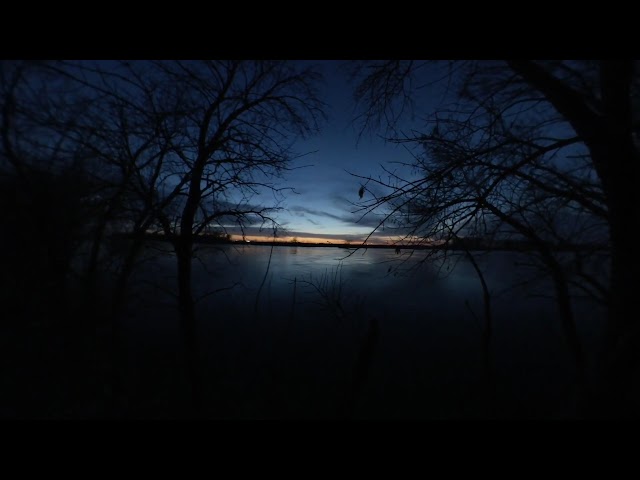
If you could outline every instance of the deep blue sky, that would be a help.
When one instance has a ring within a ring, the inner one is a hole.
[[[412,157],[403,147],[387,143],[375,132],[367,132],[360,135],[361,124],[356,122],[356,106],[353,93],[355,86],[349,80],[345,61],[323,60],[298,60],[300,64],[317,66],[323,75],[324,79],[321,97],[326,104],[326,119],[319,134],[296,144],[294,148],[298,154],[308,154],[294,160],[291,165],[295,169],[287,173],[277,186],[294,189],[296,193],[287,193],[285,199],[279,206],[284,208],[274,215],[281,227],[278,237],[323,237],[329,240],[348,240],[355,241],[363,239],[378,225],[380,218],[369,214],[364,220],[361,213],[353,213],[358,207],[352,204],[359,201],[358,191],[361,185],[360,179],[350,176],[348,172],[364,176],[377,176],[382,173],[380,165],[390,166],[390,162],[411,162]],[[436,98],[433,90],[421,90],[419,106],[423,109],[415,113],[427,113],[434,106],[431,99]],[[248,200],[268,207],[275,202],[271,192]],[[247,235],[273,235],[269,224],[261,231],[256,225],[245,230]],[[241,234],[239,227],[227,225],[229,233]],[[101,67],[109,67],[112,61],[98,61]],[[411,119],[405,119],[402,126],[405,130],[409,128]],[[389,230],[377,232],[377,236],[389,236]],[[404,171],[403,178],[410,178],[410,172]],[[371,199],[370,193],[366,191],[364,200]]]
[[[295,148],[300,152],[315,152],[294,161],[293,166],[313,165],[289,172],[283,185],[294,188],[298,194],[288,194],[283,206],[287,209],[277,214],[278,221],[293,235],[300,237],[308,236],[327,235],[327,239],[347,239],[354,240],[366,236],[377,222],[376,217],[369,217],[357,222],[361,215],[350,213],[356,208],[350,203],[359,201],[358,193],[361,183],[346,171],[362,175],[374,175],[380,172],[380,164],[401,160],[409,161],[411,157],[402,147],[386,143],[376,135],[367,133],[359,136],[359,124],[355,123],[355,103],[353,97],[353,88],[338,61],[320,61],[325,78],[324,100],[327,104],[327,118],[320,135],[298,144]]]

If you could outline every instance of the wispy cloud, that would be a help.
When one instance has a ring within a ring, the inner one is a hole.
[[[313,215],[317,217],[326,218],[338,221],[346,226],[353,227],[361,227],[373,229],[379,227],[381,222],[384,217],[379,214],[371,213],[363,217],[361,213],[353,213],[350,211],[346,211],[342,214],[336,214],[303,206],[298,205],[292,206],[289,210],[296,216],[303,216],[313,224],[316,225],[321,225],[321,221],[316,223],[305,215]]]
[[[307,213],[316,216],[329,218],[340,221],[345,221],[343,217],[338,215],[319,210],[312,209],[304,206],[297,205],[292,207],[288,210],[290,210],[298,215]]]

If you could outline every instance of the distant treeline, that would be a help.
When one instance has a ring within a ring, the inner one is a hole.
[[[359,243],[303,243],[295,241],[276,241],[232,240],[231,235],[213,233],[215,234],[203,234],[194,237],[194,242],[204,244],[230,244],[235,245],[242,244],[273,246],[319,247],[328,247],[354,249],[358,248],[408,250],[476,250],[490,251],[494,250],[505,251],[531,251],[539,248],[535,242],[509,239],[501,240],[488,240],[474,237],[456,238],[451,240],[445,244],[371,244],[363,245]],[[608,245],[584,244],[566,244],[550,244],[549,248],[554,251],[596,251],[609,249]],[[169,242],[176,235],[167,235],[160,233],[145,233],[145,240]],[[133,236],[129,233],[117,234],[126,238]]]

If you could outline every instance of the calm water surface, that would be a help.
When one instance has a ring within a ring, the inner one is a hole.
[[[483,384],[481,343],[482,293],[479,280],[471,264],[464,257],[418,266],[425,252],[396,254],[393,250],[350,251],[334,248],[247,246],[202,247],[194,264],[195,297],[203,296],[217,289],[236,286],[207,296],[198,304],[200,341],[213,391],[218,393],[231,416],[331,416],[350,381],[354,362],[374,318],[379,325],[372,364],[358,412],[364,417],[401,418],[444,418],[479,415],[475,399]],[[515,268],[516,254],[492,253],[479,258],[492,294],[494,314],[493,359],[505,408],[517,416],[561,416],[570,414],[574,370],[551,299],[544,283],[504,292],[527,273]],[[181,339],[174,301],[167,292],[175,288],[175,260],[169,256],[154,260],[137,280],[140,292],[127,323],[129,353],[140,362],[155,366],[154,375],[179,383]],[[602,327],[602,313],[589,303],[575,303],[578,325],[590,359],[598,348],[597,339]],[[133,383],[150,380],[148,372],[139,372]]]

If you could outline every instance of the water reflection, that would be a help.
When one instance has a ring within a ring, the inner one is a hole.
[[[208,297],[198,304],[200,341],[209,361],[215,368],[227,394],[234,398],[245,398],[254,389],[267,388],[274,368],[287,378],[286,385],[310,382],[299,394],[315,399],[338,395],[338,379],[348,371],[356,347],[366,333],[366,326],[374,319],[379,325],[379,341],[369,395],[372,412],[383,408],[391,415],[422,416],[425,402],[437,404],[442,416],[455,415],[481,379],[481,335],[482,289],[471,263],[458,255],[436,263],[425,261],[425,252],[395,254],[395,250],[360,250],[353,253],[346,249],[310,247],[276,247],[249,245],[199,249],[193,275],[196,296],[239,282],[239,287]],[[494,298],[494,324],[493,345],[496,369],[512,405],[526,404],[551,405],[572,383],[573,368],[551,298],[531,297],[531,288],[516,289]],[[163,308],[136,318],[129,326],[131,336],[147,343],[165,343],[167,350],[180,347],[180,332],[175,310]],[[494,253],[478,257],[492,293],[502,291],[525,274],[514,268],[514,254]],[[594,350],[602,323],[601,313],[590,304],[576,302],[577,323],[588,351]],[[152,280],[167,289],[175,287],[175,260],[169,257],[156,262]],[[264,278],[264,284],[256,309],[256,298]],[[548,290],[548,285],[540,284],[537,291]]]
[[[260,285],[267,274],[260,301],[260,312],[277,318],[290,310],[291,301],[306,303],[316,301],[317,291],[309,285],[305,289],[304,282],[316,283],[324,279],[334,288],[341,287],[345,303],[364,299],[366,308],[363,315],[377,315],[385,323],[393,322],[397,328],[412,328],[412,333],[454,331],[476,335],[471,309],[479,315],[482,310],[482,294],[480,282],[471,264],[463,256],[454,256],[438,262],[425,261],[426,252],[397,255],[392,249],[351,251],[346,249],[311,247],[276,247],[249,245],[198,249],[199,261],[194,262],[193,282],[197,298],[214,290],[238,283],[236,288],[211,297],[199,306],[204,312],[232,311],[234,318],[253,317],[253,305]],[[554,301],[548,297],[552,292],[548,284],[540,283],[535,289],[531,286],[501,293],[529,274],[513,267],[518,257],[514,254],[497,252],[477,258],[483,270],[493,298],[497,327],[501,327],[512,336],[525,335],[537,336],[541,330],[556,332],[557,326]],[[173,258],[163,258],[153,276],[154,283],[163,283],[164,289],[175,288],[175,267]],[[576,302],[576,311],[585,334],[590,336],[599,313],[591,304]],[[292,298],[294,281],[299,282],[296,297]],[[308,309],[304,316],[312,316],[318,313]],[[334,274],[339,270],[339,278]]]

